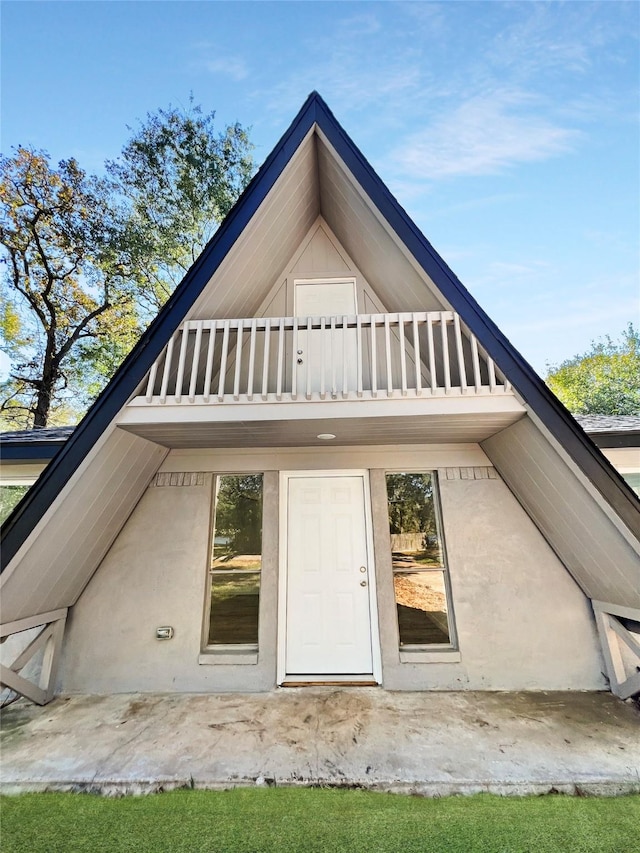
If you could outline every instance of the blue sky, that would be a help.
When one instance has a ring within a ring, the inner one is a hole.
[[[87,171],[101,172],[105,158],[115,158],[139,118],[161,106],[188,103],[190,91],[205,110],[215,109],[220,126],[237,121],[251,127],[257,162],[263,161],[310,91],[317,88],[350,135],[438,251],[521,352],[538,370],[588,349],[592,340],[606,334],[617,337],[629,321],[640,322],[640,256],[639,5],[635,2],[247,2],[127,2],[39,2],[3,0],[2,5],[2,154],[18,143],[46,149],[55,160],[74,155]]]

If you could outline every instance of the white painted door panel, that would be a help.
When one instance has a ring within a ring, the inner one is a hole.
[[[327,328],[324,332],[319,330],[303,330],[298,333],[298,352],[297,391],[304,392],[308,386],[310,391],[331,390],[334,381],[338,390],[342,391],[346,366],[348,390],[355,390],[357,378],[357,342],[355,329],[334,329]],[[340,318],[357,315],[355,284],[354,280],[309,283],[295,282],[295,313],[297,317],[325,318],[327,327],[329,327],[331,317]],[[324,372],[324,384],[320,379]]]
[[[295,286],[296,316],[302,317],[339,316],[356,314],[355,285],[352,281],[339,282],[305,283],[298,282]]]
[[[310,675],[333,674],[368,674],[372,672],[372,655],[363,476],[316,476],[289,479],[288,505],[286,673]]]

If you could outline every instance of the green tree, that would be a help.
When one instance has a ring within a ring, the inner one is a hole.
[[[390,534],[422,532],[426,535],[435,533],[435,509],[433,499],[433,484],[431,475],[424,473],[397,473],[387,475],[387,492],[389,512]]]
[[[2,524],[29,489],[29,486],[4,485],[0,485],[0,524]]]
[[[192,98],[187,109],[172,107],[148,114],[124,147],[118,160],[107,162],[108,172],[118,186],[124,202],[126,246],[131,277],[136,286],[138,297],[150,315],[155,315],[196,259],[249,181],[254,168],[248,131],[239,124],[228,125],[219,134],[214,127],[214,112],[205,115]]]
[[[2,307],[0,314],[4,349],[13,361],[10,376],[0,387],[0,404],[4,425],[14,428],[46,426],[54,420],[60,423],[75,418],[78,404],[84,407],[90,400],[93,383],[96,387],[104,381],[100,343],[121,358],[133,342],[137,329],[131,301],[122,288],[124,269],[117,256],[117,225],[111,204],[112,188],[108,182],[86,175],[74,159],[62,161],[53,169],[46,153],[19,146],[12,157],[0,157],[0,242],[3,248]]]
[[[206,115],[191,101],[187,111],[170,107],[148,116],[125,146],[118,161],[107,163],[108,180],[86,175],[74,159],[63,161],[54,169],[45,153],[19,147],[12,157],[0,157],[0,239],[5,273],[1,279],[0,327],[3,349],[13,362],[9,379],[0,386],[0,422],[6,428],[19,428],[75,421],[104,385],[138,337],[141,323],[151,319],[186,273],[250,179],[254,166],[247,132],[237,123],[216,134],[213,113]]]
[[[592,342],[590,351],[567,360],[556,366],[549,366],[546,382],[549,387],[573,414],[640,415],[640,334],[630,322],[617,342],[608,337]]]
[[[215,535],[228,538],[229,542],[224,551],[246,554],[261,554],[262,518],[262,474],[257,474],[237,476],[221,476],[216,500],[215,521]]]

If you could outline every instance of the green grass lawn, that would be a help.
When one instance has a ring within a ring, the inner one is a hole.
[[[182,791],[141,797],[107,798],[84,794],[31,794],[1,798],[1,853],[102,853],[161,853],[221,853],[226,850],[247,853],[347,853],[405,853],[497,851],[541,853],[575,851],[626,853],[638,849],[640,838],[640,795],[615,798],[585,798],[558,796],[503,798],[487,795],[433,799],[353,791],[284,788],[278,789],[238,789],[226,792]]]

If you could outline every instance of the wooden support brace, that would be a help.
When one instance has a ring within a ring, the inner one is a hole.
[[[10,666],[0,665],[0,686],[10,689],[39,705],[47,704],[53,698],[67,613],[67,608],[34,617],[28,617],[2,626],[0,632],[3,637],[42,625],[42,630],[17,657]],[[43,656],[38,685],[21,676],[19,672],[42,650]]]
[[[628,630],[620,621],[619,617],[629,619],[640,624],[640,611],[594,600],[592,603],[606,667],[612,693],[622,699],[627,699],[640,695],[640,643],[636,635]],[[635,671],[626,664],[622,653],[621,642],[626,646],[632,657],[636,657]]]

